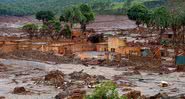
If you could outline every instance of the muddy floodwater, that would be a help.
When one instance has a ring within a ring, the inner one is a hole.
[[[162,93],[166,93],[170,96],[176,96],[181,94],[185,94],[185,73],[179,73],[175,72],[170,74],[166,74],[160,75],[157,73],[149,73],[140,71],[141,75],[123,75],[125,72],[129,72],[127,69],[131,67],[123,67],[119,68],[94,66],[89,66],[87,67],[82,65],[72,64],[56,64],[49,62],[39,62],[22,60],[6,59],[0,59],[0,64],[6,65],[8,68],[8,70],[4,72],[0,72],[0,96],[4,96],[8,99],[53,99],[56,94],[62,90],[58,89],[57,89],[51,86],[39,85],[34,84],[33,80],[32,79],[43,76],[44,75],[53,70],[59,70],[63,72],[65,74],[69,74],[75,71],[80,71],[82,70],[87,73],[91,75],[100,75],[104,76],[108,79],[113,79],[113,76],[118,75],[122,75],[123,79],[121,79],[117,80],[118,83],[123,82],[128,82],[132,84],[132,86],[128,86],[128,88],[134,89],[140,91],[143,95],[150,96],[154,95],[161,92]],[[32,93],[29,94],[21,95],[17,95],[11,93],[15,87],[20,87],[22,86],[24,87]],[[160,86],[159,86],[161,81],[165,81],[169,83],[169,86],[164,88]],[[92,70],[92,67],[96,67],[94,68]]]

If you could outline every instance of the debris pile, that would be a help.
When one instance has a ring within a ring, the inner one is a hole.
[[[70,74],[69,75],[71,79],[84,81],[85,82],[85,86],[86,84],[88,88],[94,88],[94,84],[95,85],[99,83],[104,80],[105,80],[107,79],[103,76],[99,75],[90,75],[86,73],[82,72],[84,71],[82,70],[78,72],[76,72],[76,71]]]
[[[130,91],[130,92],[126,94],[126,97],[129,99],[141,99],[141,93],[142,92],[138,91],[132,90],[134,91]]]
[[[55,96],[55,99],[84,99],[85,94],[86,96],[86,91],[85,90],[77,89],[73,89],[72,91],[68,92],[61,92]]]
[[[88,74],[83,72],[83,70],[82,70],[78,72],[76,72],[76,71],[70,74],[69,75],[71,79],[80,80],[84,80],[88,78],[91,78],[91,75]]]
[[[0,99],[5,99],[5,97],[4,96],[0,96]]]
[[[13,91],[13,94],[23,94],[27,92],[25,88],[23,87],[15,87]]]
[[[62,71],[55,70],[57,71],[52,71],[47,74],[47,76],[46,74],[44,79],[45,83],[47,83],[49,85],[53,85],[58,88],[59,87],[63,87],[64,83],[64,73],[60,72]]]
[[[69,75],[71,79],[80,80],[90,80],[91,79],[92,80],[93,79],[97,81],[103,80],[107,80],[106,79],[104,76],[98,75],[93,75],[93,76],[88,74],[84,72],[82,71],[84,70],[82,70],[78,72],[76,71],[70,74]]]
[[[86,96],[86,91],[78,89],[77,89],[73,91],[72,92],[68,99],[84,99],[85,94]]]

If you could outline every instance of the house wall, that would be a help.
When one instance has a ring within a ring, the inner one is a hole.
[[[0,46],[0,51],[6,53],[7,53],[17,50],[18,48],[16,44],[11,44],[13,45],[4,45]]]
[[[115,50],[119,48],[120,47],[125,47],[126,46],[126,42],[123,40],[117,37],[109,37],[108,40],[108,50],[111,51],[113,50],[111,49],[115,49]]]
[[[102,52],[103,53],[99,52],[81,52],[83,53],[78,53],[76,54],[78,58],[80,58],[82,60],[87,59],[91,59],[95,58],[98,59],[102,59],[102,60],[106,59],[106,54]]]
[[[9,42],[1,42],[0,45],[0,50],[4,52],[7,51],[5,52],[10,52],[17,49],[26,50],[36,50],[46,52],[52,52],[60,54],[66,54],[79,52],[88,51],[95,51],[96,49],[96,45],[90,43],[84,42],[80,42],[76,43],[72,42],[55,42],[51,43],[53,42],[48,43],[46,42],[47,43],[33,42],[22,42],[20,43],[8,41]]]
[[[172,34],[163,34],[162,37],[162,39],[166,40],[164,39],[170,40],[174,37],[173,36]]]
[[[120,47],[116,49],[116,53],[121,53],[119,54],[126,55],[133,54],[139,56],[141,52],[141,48],[139,47]]]
[[[86,43],[78,43],[80,44],[75,44],[71,46],[71,49],[72,53],[86,51],[95,51],[96,47],[94,44]]]
[[[78,37],[82,36],[83,33],[81,31],[77,30],[73,30],[72,33],[72,37],[75,38],[80,38]]]
[[[108,51],[108,44],[97,44],[96,47],[96,51],[101,51],[99,52]]]

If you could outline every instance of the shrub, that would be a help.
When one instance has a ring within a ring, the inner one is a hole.
[[[85,99],[128,99],[125,97],[119,96],[116,85],[112,82],[110,81],[106,82],[105,82],[96,87],[96,88],[91,95],[86,96]]]

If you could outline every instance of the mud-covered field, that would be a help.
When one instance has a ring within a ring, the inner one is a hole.
[[[105,77],[107,79],[115,81],[119,86],[119,92],[123,94],[128,92],[130,90],[134,90],[141,91],[142,95],[149,96],[147,97],[154,96],[159,93],[165,93],[169,96],[171,97],[175,97],[180,96],[180,95],[185,93],[184,82],[185,84],[185,74],[183,73],[179,73],[175,72],[167,74],[161,74],[152,72],[142,71],[134,71],[132,66],[120,67],[119,68],[115,67],[102,67],[97,65],[95,66],[86,66],[78,64],[56,64],[52,62],[40,62],[23,60],[9,59],[0,59],[0,63],[1,65],[6,67],[6,69],[5,70],[0,72],[0,96],[4,96],[8,99],[25,99],[26,96],[29,99],[52,99],[60,92],[66,91],[65,89],[67,88],[68,90],[79,89],[79,88],[87,91],[88,92],[92,92],[90,91],[94,88],[88,88],[87,82],[85,76],[79,76],[79,78],[75,78],[75,76],[73,77],[71,73],[83,71],[83,73],[88,73],[86,74],[82,74],[89,76],[89,77],[93,75]],[[65,74],[64,79],[69,85],[68,87],[64,88],[59,88],[54,85],[56,84],[45,84],[44,79],[43,79],[49,72],[54,70],[58,70]],[[15,87],[23,87],[25,88],[27,92],[19,93],[17,94],[13,93]],[[160,86],[163,81],[168,82],[168,86],[164,87]],[[171,98],[174,99],[179,99],[177,98]],[[99,80],[102,81],[104,80]]]

